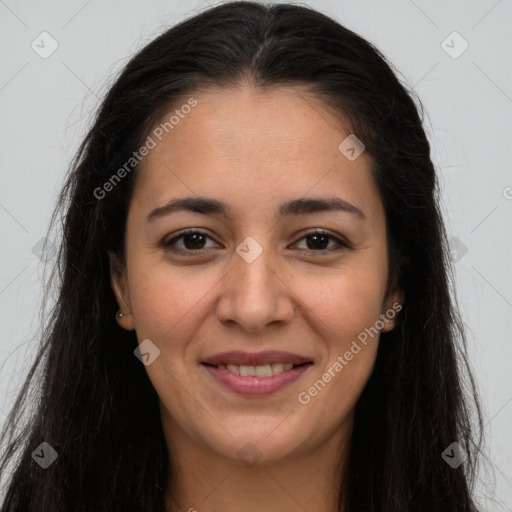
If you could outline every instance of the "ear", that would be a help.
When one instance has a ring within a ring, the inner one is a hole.
[[[110,269],[110,276],[111,286],[115,296],[119,309],[119,313],[123,316],[116,316],[116,320],[121,327],[127,330],[132,330],[135,328],[132,314],[131,313],[128,289],[128,285],[125,268],[115,253],[109,251]]]
[[[394,292],[389,294],[385,301],[384,300],[383,310],[381,313],[381,320],[385,323],[381,331],[382,332],[387,332],[393,330],[395,326],[397,321],[397,317],[403,306],[403,303],[405,298],[402,290],[397,290]]]

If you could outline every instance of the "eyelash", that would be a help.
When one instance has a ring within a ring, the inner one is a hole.
[[[177,249],[173,247],[177,241],[190,234],[197,234],[202,235],[213,240],[209,235],[201,231],[194,229],[189,229],[181,232],[170,240],[161,242],[161,247],[167,250],[170,250],[174,252],[189,255],[193,253],[200,255],[204,254],[207,249],[189,250],[191,249]],[[295,243],[315,235],[321,235],[326,237],[331,240],[335,241],[338,245],[336,248],[312,250],[308,249],[300,249],[302,250],[322,255],[334,251],[338,251],[344,249],[350,249],[349,244],[343,240],[333,235],[326,231],[320,230],[315,230],[304,235]]]

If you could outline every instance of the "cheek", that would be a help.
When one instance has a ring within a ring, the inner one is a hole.
[[[130,298],[137,335],[140,340],[148,338],[164,343],[172,337],[174,346],[179,345],[180,333],[184,335],[192,319],[192,324],[197,325],[198,316],[202,316],[209,291],[215,286],[216,282],[208,273],[196,267],[194,271],[190,269],[170,268],[169,264],[161,263],[151,263],[147,261],[141,262],[134,261],[130,272]]]
[[[174,345],[179,344],[180,333],[186,338],[192,325],[199,326],[203,318],[212,314],[213,304],[211,298],[222,292],[215,287],[221,287],[223,273],[208,266],[171,266],[168,262],[135,256],[129,265],[130,300],[138,337],[141,341],[146,338],[165,341],[172,335]],[[302,304],[302,313],[310,323],[316,323],[315,330],[335,342],[345,341],[376,322],[379,316],[385,285],[385,263],[365,255],[358,260],[330,272],[323,269],[303,271],[285,270],[286,280],[291,284],[290,300],[299,300]]]
[[[382,290],[379,282],[375,283],[371,280],[341,280],[332,282],[327,292],[317,296],[310,296],[309,303],[314,317],[319,317],[315,329],[324,333],[325,351],[317,371],[302,387],[297,398],[301,407],[305,407],[308,412],[308,418],[330,418],[324,422],[326,428],[335,429],[349,417],[370,377],[375,362],[379,340],[379,332],[375,327],[381,312]]]
[[[302,276],[294,281],[293,290],[304,304],[306,312],[317,325],[317,330],[325,333],[327,338],[334,343],[344,344],[366,328],[372,326],[379,318],[383,302],[386,282],[386,274],[380,270],[381,265],[364,263],[349,265],[330,274]]]

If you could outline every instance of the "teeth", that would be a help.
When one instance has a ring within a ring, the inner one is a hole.
[[[229,364],[225,365],[221,364],[216,367],[222,370],[226,369],[234,374],[244,376],[250,376],[269,377],[271,376],[293,368],[293,363],[275,363],[263,365],[253,366]]]
[[[242,376],[253,376],[255,375],[256,367],[252,366],[248,366],[240,365],[239,368],[241,377]]]
[[[257,376],[263,377],[267,377],[272,376],[273,373],[272,366],[268,364],[267,365],[257,366],[255,368],[255,372]]]
[[[239,375],[240,373],[240,367],[239,365],[229,364],[227,366],[227,370],[231,372],[232,373]]]

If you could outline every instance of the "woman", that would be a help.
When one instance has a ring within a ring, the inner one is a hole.
[[[470,406],[463,393],[466,364],[462,325],[449,293],[450,268],[444,228],[439,211],[435,171],[417,107],[382,55],[371,44],[327,17],[306,7],[235,2],[212,8],[172,28],[145,47],[128,64],[105,98],[94,124],[80,148],[60,198],[64,221],[58,280],[60,294],[48,322],[40,352],[7,423],[4,462],[16,460],[1,511],[282,511],[476,511],[472,490],[479,446],[471,429]],[[41,371],[37,409],[22,431],[14,433],[36,369]]]

